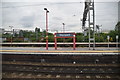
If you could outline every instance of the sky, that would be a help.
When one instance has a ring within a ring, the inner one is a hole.
[[[36,0],[36,2],[33,2],[33,0],[30,1],[32,2],[28,2],[28,0],[21,1],[19,0],[11,0],[11,2],[7,1],[9,0],[5,0],[3,1],[2,2],[2,28],[9,29],[10,29],[9,26],[13,26],[14,29],[34,30],[37,27],[43,29],[45,29],[45,12],[44,8],[46,8],[49,10],[48,17],[48,24],[49,30],[56,31],[54,30],[62,31],[63,26],[62,23],[65,23],[65,30],[68,31],[81,32],[82,30],[82,24],[81,20],[83,16],[84,6],[84,2],[82,1],[66,1],[68,2],[52,0],[52,2],[49,2],[49,0],[44,1],[42,0],[40,1]],[[118,5],[117,0],[115,2],[110,1],[106,2],[96,2],[95,5],[95,24],[98,25],[103,25],[101,26],[103,30],[113,30],[118,21]]]
[[[118,8],[118,21],[120,21],[120,3],[119,1]]]

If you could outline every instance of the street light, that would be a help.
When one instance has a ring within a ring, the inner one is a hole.
[[[61,23],[63,24],[63,34],[65,31],[65,23]]]
[[[63,33],[65,33],[65,23],[61,23],[63,24]],[[65,42],[65,38],[63,38],[63,42]]]
[[[108,49],[110,46],[109,42],[110,36],[109,35],[107,36],[108,42]]]
[[[48,16],[49,10],[48,12],[47,8],[44,8],[44,9],[46,12],[46,50],[48,50]]]
[[[13,26],[9,26],[11,29],[11,47],[12,45],[12,39],[13,35],[12,37],[13,29],[12,31]]]
[[[119,36],[117,35],[116,35],[116,47],[118,48],[119,41],[118,43]]]

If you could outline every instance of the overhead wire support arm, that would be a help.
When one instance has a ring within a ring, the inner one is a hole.
[[[85,27],[85,23],[87,18],[88,11],[89,12],[90,0],[86,0],[85,2],[85,6],[83,16],[82,24],[83,28]]]
[[[84,31],[85,32],[88,27],[89,35],[88,34],[89,37],[89,50],[91,46],[91,42],[93,42],[93,51],[95,48],[95,15],[94,4],[94,0],[86,0],[85,2],[85,6],[83,14],[82,24],[82,28]],[[88,17],[88,26],[86,26],[86,23]],[[91,14],[92,14],[92,15],[91,16]]]

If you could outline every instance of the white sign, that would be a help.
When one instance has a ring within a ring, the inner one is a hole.
[[[107,39],[110,39],[109,35],[108,37],[107,35]]]
[[[116,39],[118,39],[118,35],[116,35]]]
[[[95,38],[90,38],[91,41],[95,40],[93,39]]]

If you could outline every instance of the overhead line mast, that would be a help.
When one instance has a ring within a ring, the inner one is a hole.
[[[89,32],[89,50],[91,46],[91,41],[93,44],[93,51],[95,48],[95,15],[94,4],[94,0],[86,0],[85,2],[85,6],[83,15],[82,24],[82,28],[84,31],[85,34],[86,30],[90,31]],[[88,26],[86,26],[86,23],[88,17]]]

